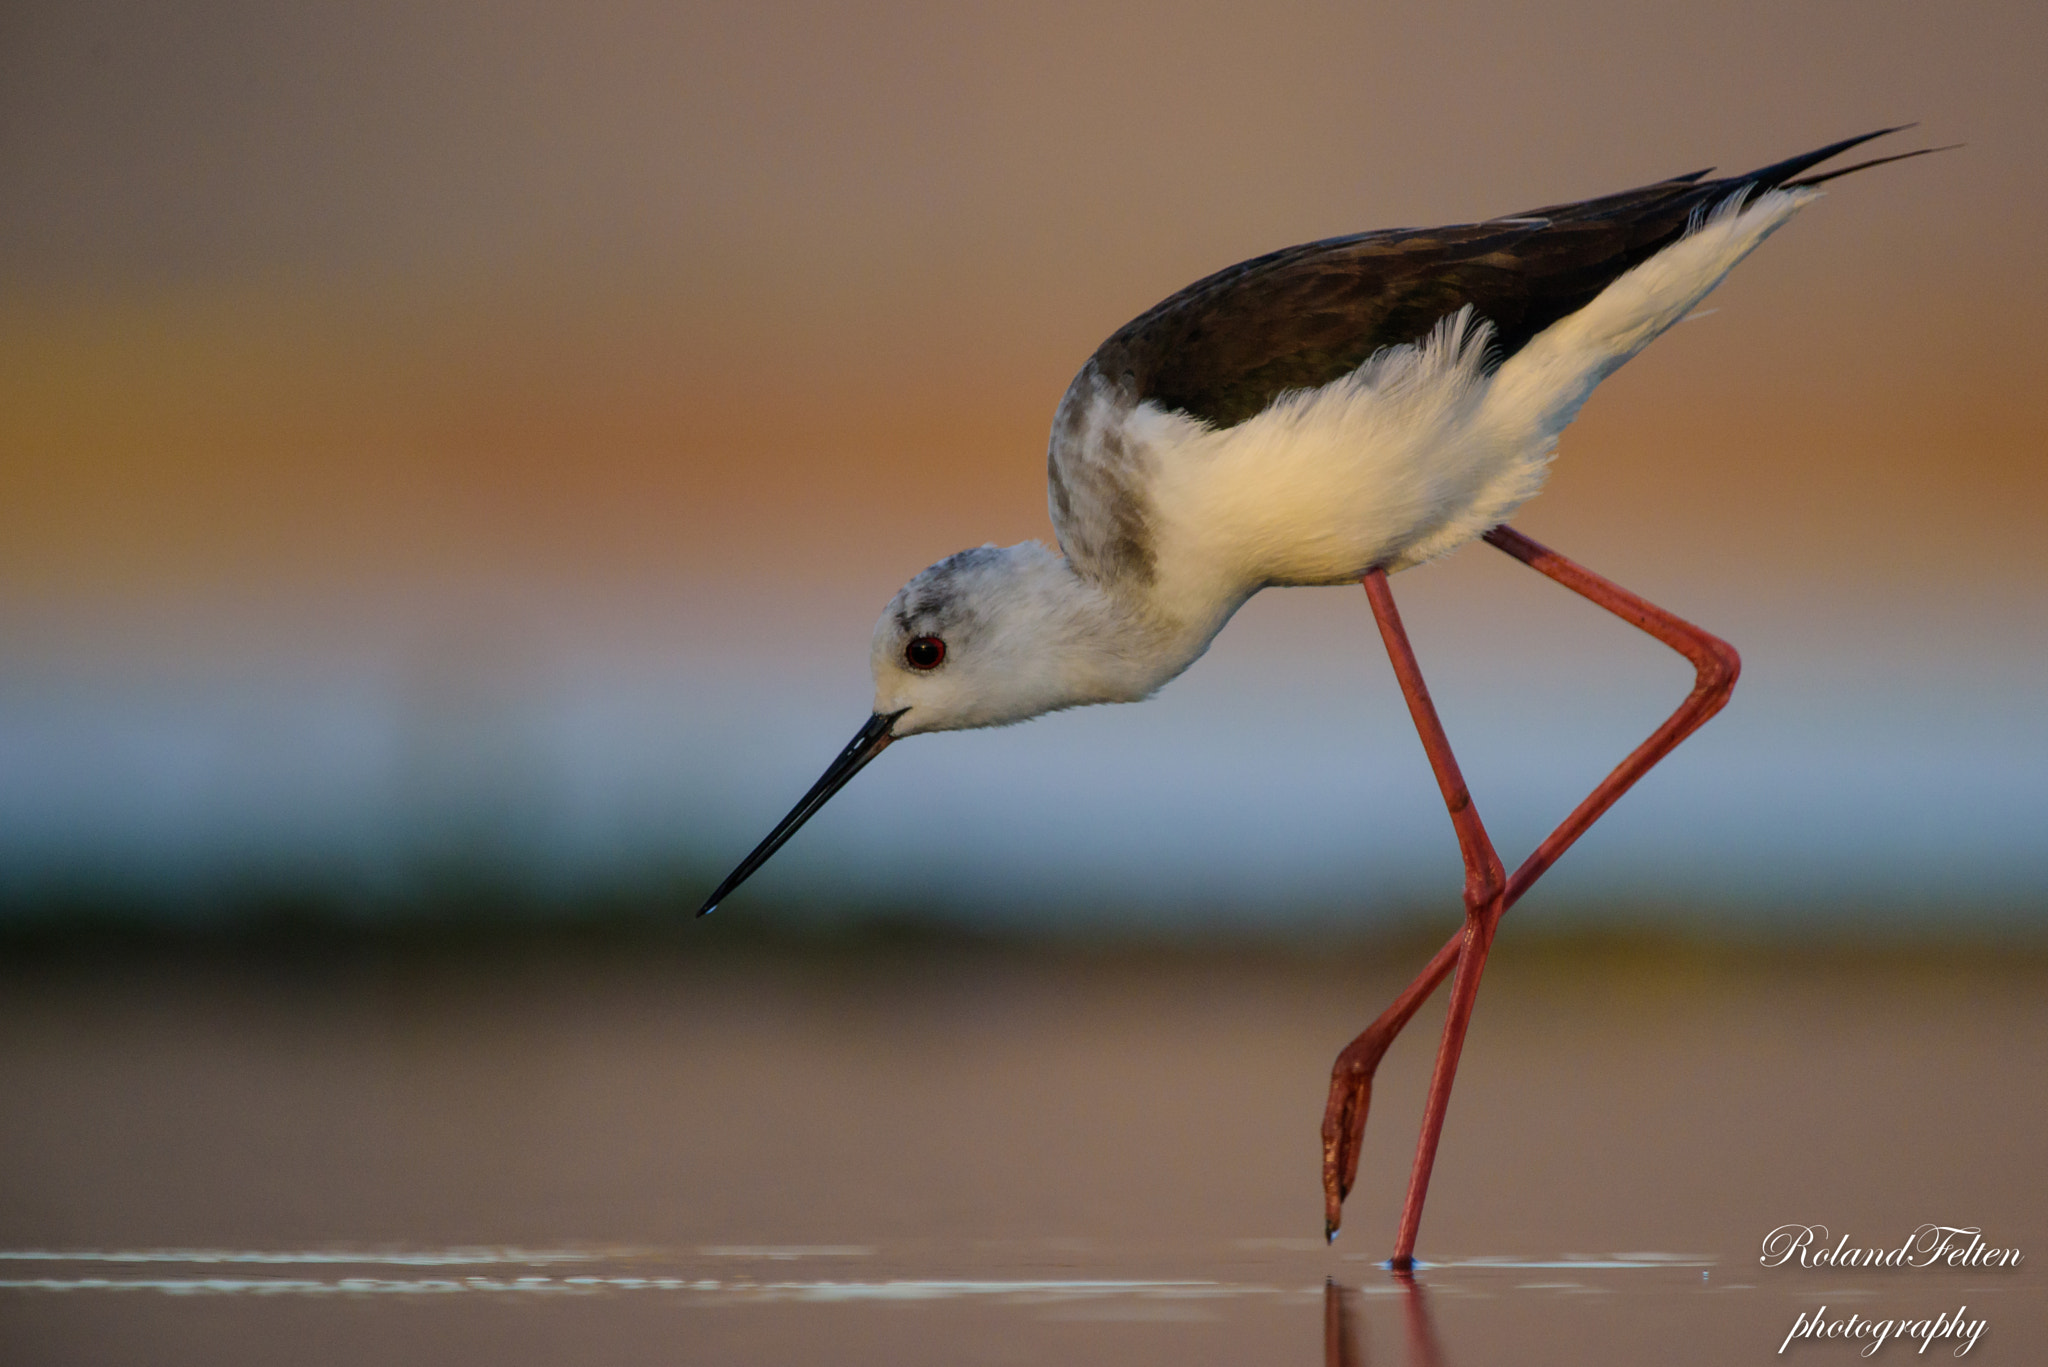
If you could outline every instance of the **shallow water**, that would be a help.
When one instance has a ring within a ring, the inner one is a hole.
[[[2026,964],[1896,957],[1828,968],[1666,951],[1577,959],[1504,942],[1485,983],[1410,1280],[1385,1271],[1433,1039],[1417,1034],[1389,1055],[1342,1240],[1320,1240],[1316,1133],[1328,1060],[1397,985],[1389,966],[1226,955],[1084,957],[996,953],[702,964],[605,958],[15,968],[0,1011],[0,1355],[10,1362],[924,1362],[1727,1363],[1772,1359],[1802,1316],[1983,1321],[1972,1361],[2042,1361],[2048,1301],[2032,1260],[2048,1230],[2048,1183],[2037,1162],[2048,1108],[2048,976]],[[1854,1247],[1896,1247],[1925,1223],[1981,1227],[1985,1242],[2027,1255],[2016,1268],[1763,1268],[1762,1240],[1784,1224],[1823,1224]],[[1867,1335],[1787,1345],[1785,1357],[1850,1362]],[[1921,1355],[1919,1341],[1891,1341],[1876,1356]]]

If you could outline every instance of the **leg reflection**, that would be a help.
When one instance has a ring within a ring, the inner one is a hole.
[[[1357,1293],[1336,1283],[1333,1279],[1326,1279],[1324,1293],[1325,1367],[1365,1367],[1366,1361],[1359,1329],[1356,1304],[1359,1299]]]
[[[1411,1274],[1396,1274],[1395,1281],[1403,1288],[1410,1367],[1444,1367],[1444,1360],[1424,1289]]]
[[[1324,1293],[1324,1367],[1365,1367],[1366,1359],[1360,1312],[1361,1297],[1357,1291],[1326,1278]],[[1446,1367],[1424,1288],[1410,1275],[1396,1273],[1393,1279],[1402,1299],[1406,1331],[1408,1367]]]

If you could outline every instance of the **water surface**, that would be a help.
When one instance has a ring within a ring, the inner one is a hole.
[[[325,964],[209,961],[17,964],[0,1007],[0,1348],[11,1363],[401,1362],[1722,1363],[1772,1360],[1802,1314],[1913,1321],[1959,1310],[1988,1322],[1972,1361],[2038,1362],[2047,1305],[2033,1262],[2048,1226],[2038,1140],[2048,1116],[2048,976],[2026,963],[1940,955],[1786,962],[1676,948],[1586,955],[1507,936],[1489,973],[1452,1110],[1413,1280],[1385,1271],[1432,1041],[1418,1034],[1389,1055],[1343,1239],[1320,1241],[1316,1133],[1328,1060],[1396,986],[1392,962],[1239,954],[932,953],[694,963],[667,953],[349,959]],[[1897,1246],[1928,1221],[1969,1226],[2029,1257],[2015,1269],[1761,1267],[1762,1238],[1784,1223],[1824,1224],[1856,1246]],[[1784,1357],[1849,1362],[1866,1341],[1793,1342]],[[1918,1355],[1918,1342],[1891,1342],[1877,1358]]]

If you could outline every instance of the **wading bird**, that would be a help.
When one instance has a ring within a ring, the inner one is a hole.
[[[1049,503],[1060,550],[1035,542],[962,551],[917,574],[892,599],[873,632],[874,713],[809,792],[705,902],[706,914],[755,871],[838,790],[894,740],[922,733],[1015,723],[1059,708],[1145,699],[1196,661],[1237,608],[1264,587],[1362,582],[1456,831],[1465,867],[1465,923],[1386,1012],[1338,1055],[1322,1130],[1327,1236],[1334,1239],[1356,1171],[1374,1071],[1392,1039],[1446,976],[1456,974],[1392,1264],[1410,1268],[1435,1150],[1484,964],[1500,917],[1622,793],[1726,703],[1740,668],[1731,646],[1512,530],[1506,520],[1540,488],[1559,437],[1599,382],[1693,309],[1728,272],[1836,177],[1921,151],[1805,174],[1887,128],[1729,179],[1698,172],[1610,196],[1452,227],[1374,231],[1287,248],[1225,269],[1183,289],[1114,333],[1083,366],[1056,410],[1048,455]],[[1681,652],[1698,670],[1689,697],[1508,877],[1473,805],[1388,591],[1388,575],[1443,556],[1480,538]]]

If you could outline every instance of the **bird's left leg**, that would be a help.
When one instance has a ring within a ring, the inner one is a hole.
[[[1385,1052],[1416,1012],[1456,966],[1465,935],[1461,926],[1394,1002],[1341,1052],[1334,1064],[1323,1126],[1323,1179],[1326,1208],[1326,1237],[1333,1239],[1341,1224],[1342,1204],[1355,1183],[1375,1072]]]
[[[1453,967],[1461,969],[1453,989],[1451,1031],[1431,1091],[1447,1094],[1486,952],[1500,914],[1507,876],[1475,808],[1405,631],[1382,569],[1366,574],[1364,585],[1399,682],[1456,831],[1465,870],[1466,923],[1387,1010],[1340,1054],[1333,1070],[1323,1129],[1326,1236],[1333,1238],[1341,1222],[1341,1206],[1355,1179],[1374,1072],[1388,1045]],[[1434,1146],[1425,1130],[1425,1151],[1433,1159]]]

